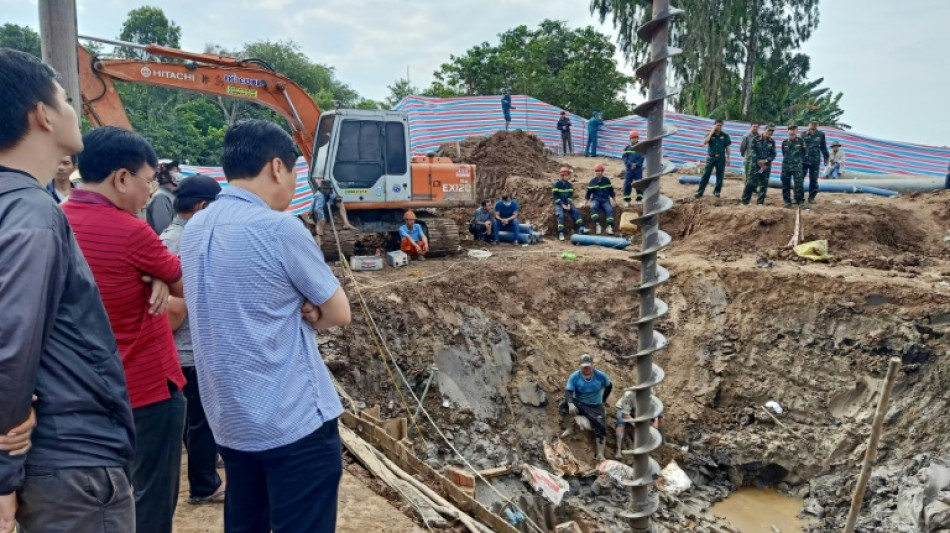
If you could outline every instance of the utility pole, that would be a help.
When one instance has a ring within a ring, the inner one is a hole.
[[[71,100],[77,116],[81,116],[81,109],[82,105],[79,78],[78,55],[77,49],[78,43],[77,12],[75,0],[39,0],[39,16],[42,57],[43,61],[52,66],[60,75],[60,82]]]

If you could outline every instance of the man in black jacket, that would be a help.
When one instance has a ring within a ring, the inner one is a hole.
[[[133,450],[133,421],[122,364],[99,291],[63,211],[44,188],[61,159],[83,150],[78,119],[52,69],[29,54],[0,48],[0,132],[0,308],[4,309],[0,325],[0,523],[0,533],[14,532],[16,520],[28,532],[67,531],[74,533],[97,533],[134,530],[134,505],[127,471]],[[31,398],[35,395],[35,429],[31,435],[32,447],[24,456],[20,445],[10,443],[16,437],[30,434],[22,421],[32,419]]]
[[[561,132],[562,146],[562,153],[566,155],[569,153],[573,156],[574,152],[572,141],[571,130],[571,122],[565,111],[561,111],[557,125],[557,129]]]

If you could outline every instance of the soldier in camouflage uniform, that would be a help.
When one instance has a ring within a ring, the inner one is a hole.
[[[788,208],[792,207],[791,196],[791,188],[794,181],[795,201],[797,205],[802,205],[804,201],[804,160],[806,148],[804,141],[797,134],[797,125],[789,125],[788,130],[788,138],[782,144],[783,157],[781,178],[784,207]]]
[[[740,155],[744,158],[746,182],[748,180],[751,172],[757,168],[753,163],[752,144],[760,137],[759,130],[759,124],[755,123],[751,124],[750,132],[743,136],[740,146]]]
[[[741,202],[745,205],[749,205],[753,192],[757,192],[758,197],[757,204],[764,205],[769,181],[772,163],[776,156],[775,141],[771,138],[775,128],[774,125],[769,125],[763,134],[751,142],[747,154],[747,165],[751,165],[751,172],[748,171]]]
[[[722,131],[723,120],[716,120],[713,129],[708,133],[703,142],[704,145],[708,145],[708,155],[706,165],[695,198],[702,197],[708,184],[712,170],[715,168],[717,179],[714,189],[714,196],[719,197],[723,185],[725,168],[729,163],[729,147],[731,144],[731,139],[729,135]]]
[[[806,149],[804,161],[804,173],[809,177],[809,189],[808,202],[813,204],[818,191],[818,180],[820,173],[820,166],[822,158],[826,167],[828,164],[830,155],[828,149],[824,132],[818,130],[817,122],[811,121],[809,124],[809,128],[802,136]]]

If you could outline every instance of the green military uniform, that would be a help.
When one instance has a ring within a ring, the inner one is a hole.
[[[760,205],[764,204],[769,181],[772,163],[776,156],[775,141],[771,137],[767,137],[763,134],[752,142],[748,154],[747,161],[751,163],[752,172],[747,176],[741,202],[746,205],[750,203],[752,194],[757,191],[758,197],[756,202]],[[760,160],[766,160],[765,166],[760,168],[758,164]]]
[[[702,175],[696,197],[701,197],[704,193],[709,181],[713,167],[716,171],[717,182],[714,187],[714,196],[719,196],[723,185],[726,160],[726,152],[731,144],[731,139],[729,135],[723,131],[718,134],[711,134],[708,145],[708,155],[703,175]]]
[[[818,192],[818,180],[820,173],[820,165],[823,158],[826,166],[830,157],[824,132],[817,130],[813,133],[807,131],[801,135],[806,147],[804,161],[804,174],[808,176],[809,180],[809,202],[813,202]]]
[[[751,171],[757,169],[757,165],[753,165],[753,152],[752,148],[753,144],[759,137],[759,135],[750,132],[744,136],[740,144],[740,154],[744,159],[744,165],[746,181],[748,181]]]
[[[783,141],[782,146],[783,157],[781,178],[783,199],[786,207],[791,206],[791,192],[792,184],[794,181],[795,201],[798,205],[804,204],[804,159],[806,147],[804,142],[801,137],[796,137],[794,140],[790,138]]]

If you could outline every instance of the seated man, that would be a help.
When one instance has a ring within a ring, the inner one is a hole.
[[[825,178],[832,179],[839,179],[844,170],[845,154],[841,147],[840,141],[834,141],[832,144],[832,151],[827,165],[826,166]]]
[[[604,460],[604,453],[606,429],[605,403],[612,389],[612,384],[608,376],[604,372],[594,369],[593,358],[588,354],[582,354],[580,360],[580,369],[572,373],[567,382],[565,399],[559,406],[559,412],[563,415],[569,415],[567,427],[560,437],[565,438],[573,434],[573,422],[575,417],[583,417],[587,419],[595,436],[597,448],[597,460]]]
[[[589,183],[585,198],[589,202],[592,221],[594,222],[597,234],[602,234],[602,227],[600,223],[600,212],[604,211],[606,222],[606,231],[609,236],[613,234],[615,196],[615,192],[610,179],[604,175],[605,167],[602,163],[595,166],[595,176]]]
[[[505,194],[500,201],[495,204],[494,211],[493,241],[496,245],[499,241],[499,231],[508,231],[514,233],[514,245],[519,246],[520,232],[518,217],[519,211],[519,206],[517,202],[512,199],[510,194]]]
[[[569,213],[571,217],[575,222],[575,230],[582,234],[586,232],[583,223],[582,215],[574,205],[573,201],[574,189],[573,185],[569,180],[569,176],[571,172],[567,166],[560,169],[560,179],[554,183],[552,190],[553,201],[555,209],[555,213],[558,226],[558,237],[561,241],[565,240],[564,227],[564,218],[565,212]]]
[[[627,425],[632,425],[635,417],[636,409],[636,396],[635,391],[627,389],[624,393],[620,400],[616,403],[616,419],[617,423],[616,432],[616,459],[622,458],[622,444],[626,434],[625,430]],[[662,430],[663,416],[661,415],[652,420],[653,427],[661,431],[661,436],[665,432]]]
[[[425,260],[425,254],[428,252],[429,246],[428,240],[421,226],[416,224],[417,217],[414,212],[410,210],[404,214],[404,218],[405,224],[399,228],[399,232],[401,239],[400,249],[411,257],[421,260]]]
[[[493,225],[492,221],[493,217],[492,211],[487,200],[483,200],[478,208],[474,213],[469,225],[469,230],[473,235],[475,240],[483,240],[487,243],[491,234]]]

